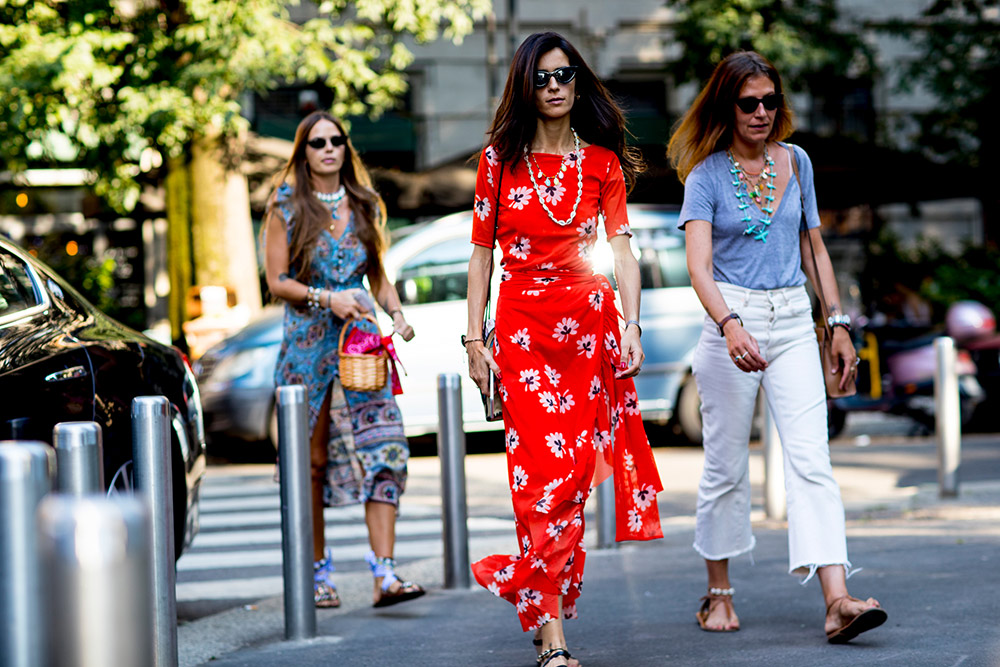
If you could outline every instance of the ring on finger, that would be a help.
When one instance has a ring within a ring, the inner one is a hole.
[[[734,360],[738,361],[744,358],[745,357],[745,353],[741,354],[734,356]]]

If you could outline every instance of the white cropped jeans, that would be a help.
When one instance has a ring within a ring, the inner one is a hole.
[[[719,282],[718,286],[730,310],[739,314],[747,331],[754,336],[769,367],[763,372],[745,373],[735,365],[715,323],[707,315],[692,366],[700,396],[703,423],[704,467],[699,487],[694,549],[707,560],[723,560],[748,552],[756,545],[750,522],[751,495],[748,471],[748,445],[756,398],[761,382],[782,443],[788,519],[789,573],[803,575],[805,584],[820,566],[842,564],[849,575],[852,569],[847,557],[844,510],[838,485],[833,477],[828,444],[826,396],[809,299],[804,286],[767,290],[753,290]]]

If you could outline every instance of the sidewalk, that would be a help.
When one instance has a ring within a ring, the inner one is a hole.
[[[890,615],[887,624],[845,646],[828,646],[822,633],[823,605],[816,581],[803,588],[788,574],[785,524],[764,519],[761,509],[762,466],[759,448],[751,452],[757,546],[752,557],[735,558],[730,568],[743,630],[732,634],[709,634],[699,631],[693,616],[705,588],[704,567],[691,548],[695,491],[700,467],[700,449],[655,449],[666,490],[660,497],[666,538],[646,544],[627,543],[615,550],[589,552],[579,620],[566,622],[569,646],[587,667],[629,665],[875,665],[1000,665],[1000,633],[995,624],[1000,554],[1000,476],[992,473],[1000,463],[1000,436],[967,436],[960,498],[942,501],[932,480],[936,457],[933,439],[876,438],[867,448],[840,441],[832,446],[835,474],[841,485],[848,516],[849,551],[854,565],[865,569],[850,580],[853,595],[878,597]],[[430,593],[422,599],[382,610],[371,609],[371,578],[366,574],[349,574],[337,579],[345,607],[317,612],[318,638],[303,643],[283,642],[283,602],[277,597],[190,623],[179,628],[180,665],[246,665],[532,665],[531,637],[521,633],[512,606],[481,589],[442,591],[442,561],[436,558],[401,565],[401,574],[425,585]],[[502,455],[479,455],[467,460],[470,515],[497,508],[506,485]],[[422,493],[432,493],[438,461],[416,458],[410,470]],[[515,552],[514,536],[481,546],[473,560],[492,551]]]

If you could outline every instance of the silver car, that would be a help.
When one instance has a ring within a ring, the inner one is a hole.
[[[408,436],[436,433],[438,426],[437,377],[443,373],[457,373],[462,379],[462,400],[466,432],[502,428],[502,422],[485,422],[478,389],[467,376],[467,361],[458,337],[465,331],[467,314],[466,298],[472,212],[467,210],[413,227],[393,244],[384,258],[387,277],[394,282],[416,336],[411,342],[396,344],[407,374],[402,380],[404,393],[397,397]],[[687,277],[683,232],[676,229],[677,211],[663,207],[629,205],[629,219],[634,237],[632,247],[639,261],[642,285],[641,306],[642,340],[647,359],[635,383],[645,421],[668,425],[694,443],[701,440],[697,393],[690,374],[691,360],[705,314]],[[282,306],[272,306],[243,330],[209,350],[196,364],[208,431],[258,441],[276,434],[273,373],[281,338]],[[613,259],[609,245],[600,243],[594,254],[595,269],[612,278]],[[391,327],[388,317],[380,313],[380,325],[384,331]]]

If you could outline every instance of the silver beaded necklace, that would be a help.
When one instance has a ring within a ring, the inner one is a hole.
[[[580,138],[572,127],[570,128],[574,138],[574,151],[577,155],[577,159],[574,161],[577,172],[578,190],[571,214],[565,221],[556,218],[545,202],[545,198],[543,195],[543,189],[538,186],[532,167],[531,160],[532,156],[527,145],[525,146],[523,156],[533,186],[542,207],[552,221],[561,226],[567,226],[571,224],[575,218],[576,212],[582,197],[582,170],[579,157],[580,145]]]

